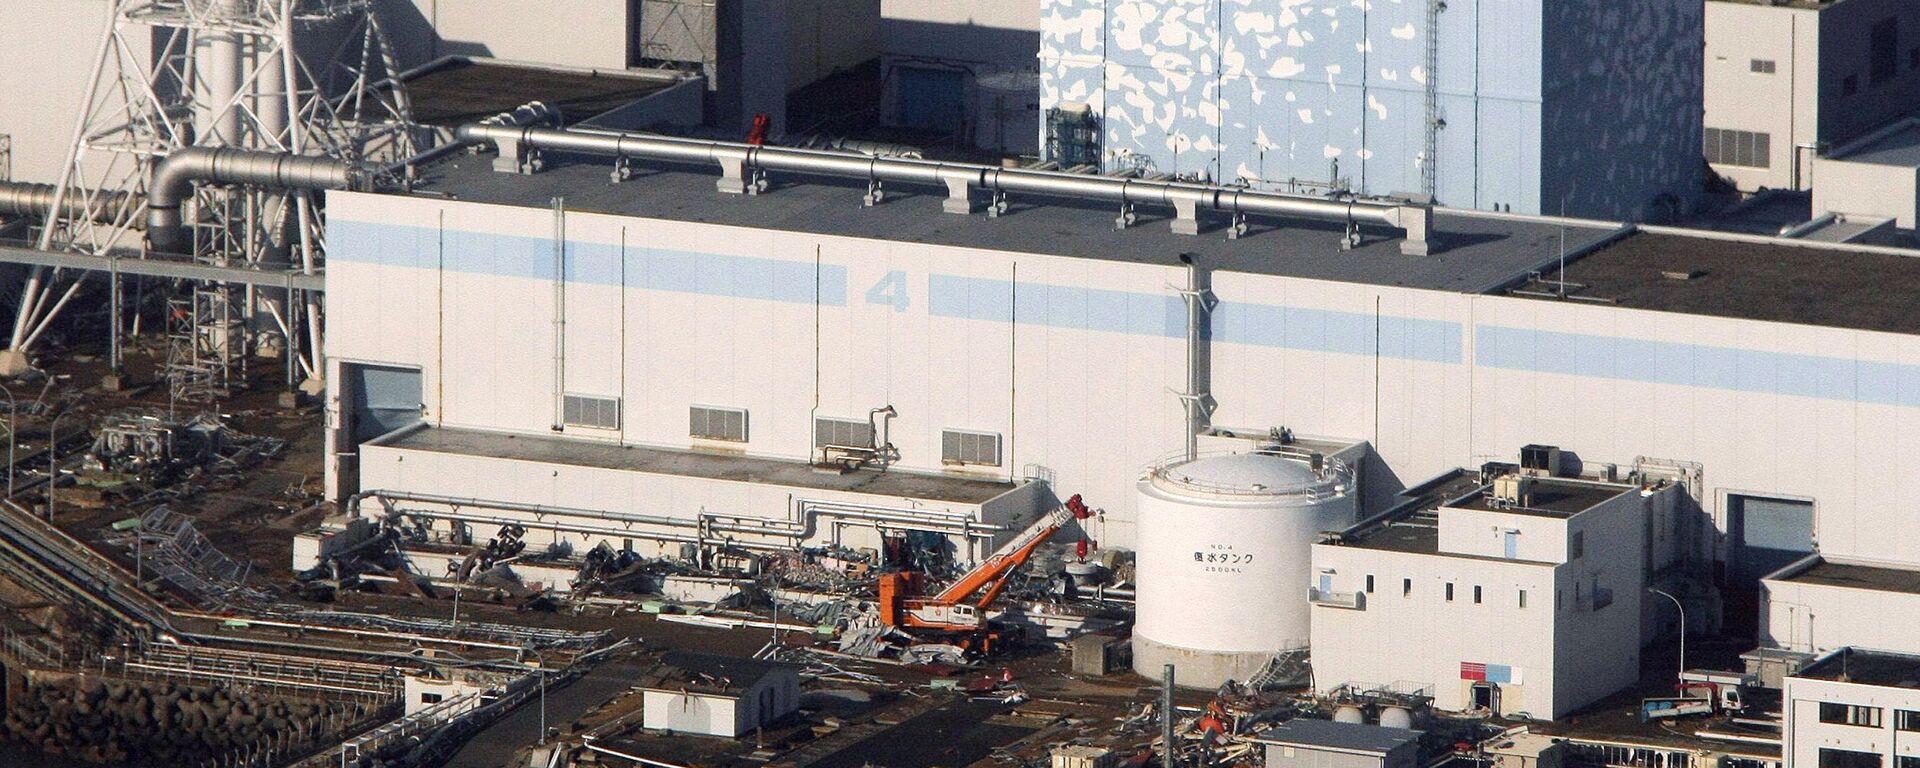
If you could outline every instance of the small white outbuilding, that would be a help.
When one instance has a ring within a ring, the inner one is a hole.
[[[753,659],[679,651],[667,653],[661,666],[643,684],[643,726],[649,730],[731,737],[741,736],[796,711],[799,697],[797,671],[790,665]]]

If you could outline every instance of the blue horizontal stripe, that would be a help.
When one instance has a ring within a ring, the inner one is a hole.
[[[846,306],[848,273],[845,266],[742,256],[627,246],[623,263],[619,244],[569,240],[565,259],[567,280],[571,283],[633,287],[663,291],[804,304],[820,303],[829,306]],[[330,260],[425,269],[440,267],[442,233],[434,229],[378,224],[336,218],[328,228]],[[454,272],[545,280],[556,277],[552,239],[449,230],[444,232],[445,268]]]
[[[1484,367],[1747,392],[1913,407],[1920,406],[1920,366],[1673,342],[1654,341],[1479,324],[1476,328],[1476,365]]]
[[[1446,321],[1261,304],[1227,303],[1216,308],[1213,321],[1214,339],[1221,342],[1321,352],[1370,356],[1376,353],[1388,358],[1459,364],[1463,359],[1462,325]]]
[[[935,274],[928,277],[929,311],[933,316],[994,321],[1160,337],[1184,337],[1186,325],[1185,301],[1177,296],[1024,282]]]

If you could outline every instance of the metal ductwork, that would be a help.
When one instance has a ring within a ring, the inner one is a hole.
[[[1212,211],[1236,217],[1256,215],[1384,225],[1404,231],[1403,254],[1427,255],[1432,227],[1432,207],[1396,201],[1310,197],[1214,185],[895,158],[630,133],[595,132],[466,123],[455,130],[457,140],[467,143],[491,143],[500,151],[495,170],[527,173],[539,169],[538,153],[550,151],[721,167],[720,191],[731,193],[754,193],[763,189],[762,175],[769,171],[946,187],[949,195],[943,206],[947,212],[965,214],[976,211],[975,191],[986,191],[997,208],[1008,193],[1111,202],[1127,207],[1137,204],[1171,207],[1177,214],[1171,229],[1181,234],[1198,234],[1200,211]]]
[[[360,188],[365,185],[366,173],[352,164],[332,158],[226,148],[186,147],[175,151],[155,166],[148,199],[148,240],[155,251],[180,253],[188,244],[182,221],[181,204],[191,196],[194,181],[237,184],[279,189],[315,190]]]
[[[53,206],[58,190],[56,185],[19,182],[0,182],[0,215],[43,218]],[[102,198],[104,204],[96,208],[88,208],[86,190],[70,188],[62,200],[61,215],[69,219],[87,219],[98,223],[111,224],[118,220],[122,214],[139,203],[138,196],[120,192]]]

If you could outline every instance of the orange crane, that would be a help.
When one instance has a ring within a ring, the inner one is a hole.
[[[1000,548],[983,562],[938,593],[927,597],[916,596],[924,586],[924,574],[917,572],[898,572],[881,575],[878,585],[881,617],[888,626],[910,631],[918,630],[957,635],[984,640],[982,650],[995,639],[984,615],[1008,585],[1013,571],[1028,561],[1036,549],[1070,521],[1093,515],[1077,493],[1060,507],[1045,515]]]

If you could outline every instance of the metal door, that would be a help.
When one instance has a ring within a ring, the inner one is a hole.
[[[349,399],[347,426],[354,446],[419,421],[423,415],[422,372],[418,369],[371,365],[352,364],[345,366]]]
[[[1518,540],[1519,532],[1515,530],[1506,530],[1503,534],[1504,557],[1507,559],[1517,559]]]

